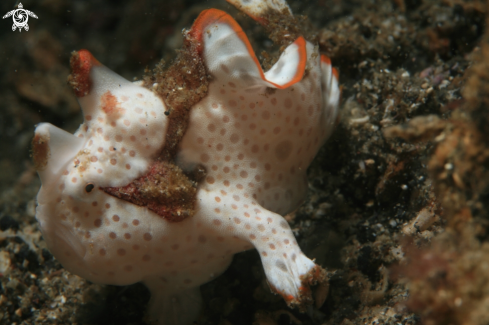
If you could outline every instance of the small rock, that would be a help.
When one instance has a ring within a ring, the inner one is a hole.
[[[10,256],[8,252],[6,251],[1,251],[0,254],[0,272],[1,274],[5,274],[8,270],[10,268],[11,262]]]

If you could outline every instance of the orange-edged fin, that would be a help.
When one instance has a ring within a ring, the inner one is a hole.
[[[297,72],[293,79],[289,84],[285,85],[284,88],[286,88],[289,86],[302,80],[305,71],[307,60],[307,58],[306,41],[304,37],[300,36],[293,44],[295,44],[298,46],[299,60],[297,67]]]
[[[270,70],[265,73],[266,81],[274,85],[276,88],[283,89],[287,88],[296,83],[301,81],[304,75],[307,61],[307,57],[306,40],[301,36],[285,49],[278,61]]]
[[[331,60],[330,58],[325,55],[322,54],[321,57],[321,63],[330,66],[332,65]],[[339,82],[339,73],[337,69],[333,67],[331,67],[331,71],[333,76],[335,76],[337,82],[338,80]]]
[[[203,36],[206,31],[209,27],[212,28],[212,25],[218,26],[220,24],[225,24],[229,26],[236,34],[246,46],[250,55],[259,67],[260,66],[259,62],[251,45],[246,35],[239,24],[228,14],[226,12],[216,9],[209,9],[203,11],[197,18],[191,28],[190,33],[193,38],[197,40],[201,45],[198,49],[200,54],[202,54],[204,43]]]
[[[332,70],[332,72],[335,77],[338,82],[339,80],[339,73],[337,69],[333,67]]]
[[[212,24],[217,24],[221,18],[225,19],[226,13],[220,10],[214,9],[209,9],[201,12],[194,22],[189,32],[189,36],[201,44],[198,49],[200,55],[202,53],[204,44],[203,43],[203,36],[205,28]]]
[[[300,81],[304,75],[307,59],[306,40],[301,36],[283,52],[278,62],[266,73],[264,73],[253,49],[245,33],[236,21],[228,14],[220,10],[214,9],[209,9],[202,12],[195,21],[189,33],[191,38],[198,42],[198,47],[199,54],[205,57],[207,66],[211,73],[216,73],[218,66],[213,64],[218,61],[231,70],[235,68],[239,70],[247,70],[252,78],[260,79],[265,82],[267,86],[282,89],[286,88]],[[235,51],[236,57],[240,56],[240,60],[234,60],[226,61],[232,57]],[[236,47],[230,47],[232,42]],[[235,65],[240,63],[240,67]]]
[[[323,54],[321,56],[321,62],[326,64],[331,65],[331,59],[327,56]]]

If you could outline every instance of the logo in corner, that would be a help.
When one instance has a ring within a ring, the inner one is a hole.
[[[18,28],[19,32],[21,32],[23,27],[27,32],[29,29],[29,27],[27,23],[28,21],[28,17],[30,16],[34,18],[38,19],[38,16],[31,11],[23,9],[23,7],[22,3],[18,3],[18,9],[15,9],[9,12],[2,17],[2,19],[12,16],[13,20],[12,31],[14,31]]]

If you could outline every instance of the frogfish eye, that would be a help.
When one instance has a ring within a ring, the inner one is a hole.
[[[90,183],[91,184],[87,184],[85,188],[85,190],[88,194],[89,193],[94,189],[94,185]]]

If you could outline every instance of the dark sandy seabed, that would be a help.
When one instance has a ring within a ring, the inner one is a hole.
[[[281,298],[270,293],[258,255],[255,251],[238,254],[230,268],[220,278],[201,287],[206,306],[197,324],[245,325],[338,324],[489,324],[489,35],[485,31],[487,4],[483,1],[441,0],[332,0],[307,1],[289,0],[293,11],[310,19],[308,31],[338,69],[343,90],[340,121],[332,137],[320,151],[308,173],[310,190],[307,201],[288,219],[305,253],[328,270],[329,286],[314,290],[317,301],[325,300],[322,306],[313,306],[304,314],[288,309]],[[247,33],[261,59],[277,51],[258,25],[222,1],[96,1],[26,0],[23,7],[38,14],[39,19],[29,19],[29,32],[12,32],[10,18],[0,22],[0,324],[142,324],[149,292],[140,284],[124,287],[94,285],[64,270],[47,250],[35,219],[35,199],[40,183],[29,157],[29,147],[35,124],[45,120],[73,132],[81,122],[81,114],[75,98],[66,82],[71,51],[88,48],[98,60],[128,79],[141,78],[146,67],[152,68],[162,57],[169,63],[182,42],[181,29],[189,27],[201,10],[212,7],[223,9],[234,15]],[[1,15],[13,9],[14,1],[0,2]]]

